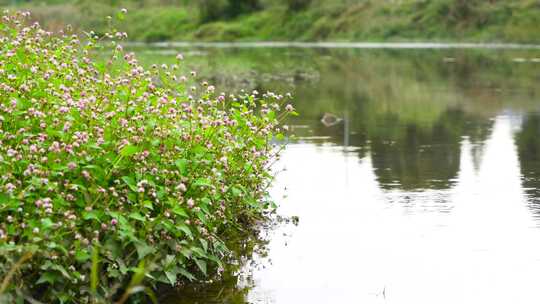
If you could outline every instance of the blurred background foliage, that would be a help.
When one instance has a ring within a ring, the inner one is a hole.
[[[0,0],[0,6],[29,9],[33,12],[34,18],[50,29],[59,29],[70,23],[75,29],[104,31],[107,24],[105,16],[114,14],[120,7],[126,7],[131,11],[120,29],[128,31],[132,40],[151,42],[172,40],[239,41],[265,41],[270,40],[321,41],[327,40],[338,41],[475,41],[536,43],[540,41],[540,2],[535,0],[307,0]]]

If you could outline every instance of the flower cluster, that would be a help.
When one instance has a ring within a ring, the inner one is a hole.
[[[37,24],[27,25],[28,13],[4,13],[0,22],[0,219],[0,277],[4,277],[25,252],[31,251],[33,255],[15,274],[11,290],[22,291],[45,302],[88,302],[93,249],[100,253],[100,285],[108,287],[126,282],[139,261],[144,260],[155,266],[146,275],[151,285],[160,282],[173,284],[183,280],[197,280],[219,269],[228,256],[225,239],[227,235],[253,224],[274,208],[268,197],[267,189],[272,179],[268,168],[281,150],[275,143],[281,136],[279,122],[295,109],[286,103],[289,98],[273,93],[244,92],[229,95],[216,93],[213,86],[197,80],[195,72],[183,72],[181,55],[177,56],[177,64],[143,68],[133,53],[129,53],[111,39],[126,38],[125,33],[111,32],[100,38],[91,33],[83,39],[69,32],[53,33],[45,31]],[[110,51],[103,50],[103,45],[113,44]],[[103,59],[103,52],[111,52],[110,58]]]

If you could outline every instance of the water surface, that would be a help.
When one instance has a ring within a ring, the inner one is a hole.
[[[210,296],[175,296],[169,303],[268,303],[285,304],[308,303],[540,303],[540,174],[540,50],[404,49],[399,50],[309,49],[290,48],[274,49],[206,49],[184,48],[188,64],[206,70],[219,87],[246,87],[263,91],[268,89],[294,92],[300,117],[288,121],[295,135],[275,169],[287,168],[278,177],[272,193],[280,206],[279,214],[300,217],[299,225],[283,225],[271,232],[267,257],[258,258],[256,266],[249,265],[228,285]],[[166,61],[168,55],[161,48],[144,51],[150,56]]]

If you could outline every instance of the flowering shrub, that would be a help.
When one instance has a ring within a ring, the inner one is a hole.
[[[268,197],[267,188],[272,179],[269,168],[279,151],[272,140],[282,137],[278,122],[294,109],[285,102],[290,98],[271,93],[228,95],[216,93],[214,87],[205,83],[197,83],[194,71],[182,77],[181,55],[177,56],[178,64],[144,69],[133,54],[125,52],[113,39],[124,39],[126,34],[113,31],[106,34],[104,42],[90,33],[83,39],[68,32],[55,34],[45,31],[37,24],[27,25],[28,13],[4,13],[0,24],[0,219],[0,298],[11,300],[19,297],[32,297],[45,302],[84,303],[107,297],[115,299],[145,261],[145,283],[151,286],[161,283],[173,284],[187,280],[198,280],[217,273],[230,256],[224,240],[227,236],[252,226],[274,208]],[[110,59],[95,60],[104,52],[111,52]],[[99,48],[109,42],[115,47],[108,51]]]

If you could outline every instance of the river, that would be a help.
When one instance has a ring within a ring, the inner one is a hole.
[[[139,50],[144,56],[168,63],[178,50],[185,52],[188,68],[203,69],[219,89],[242,87],[252,90],[291,91],[296,99],[295,107],[301,115],[287,122],[294,135],[275,170],[287,169],[278,174],[272,193],[279,206],[278,214],[300,217],[298,225],[281,225],[270,232],[266,257],[255,257],[256,263],[248,263],[236,277],[232,292],[220,291],[211,295],[187,296],[179,294],[167,303],[273,303],[277,304],[326,303],[540,303],[540,173],[540,50],[498,47],[448,48],[325,48],[291,47],[253,48],[160,45]]]

